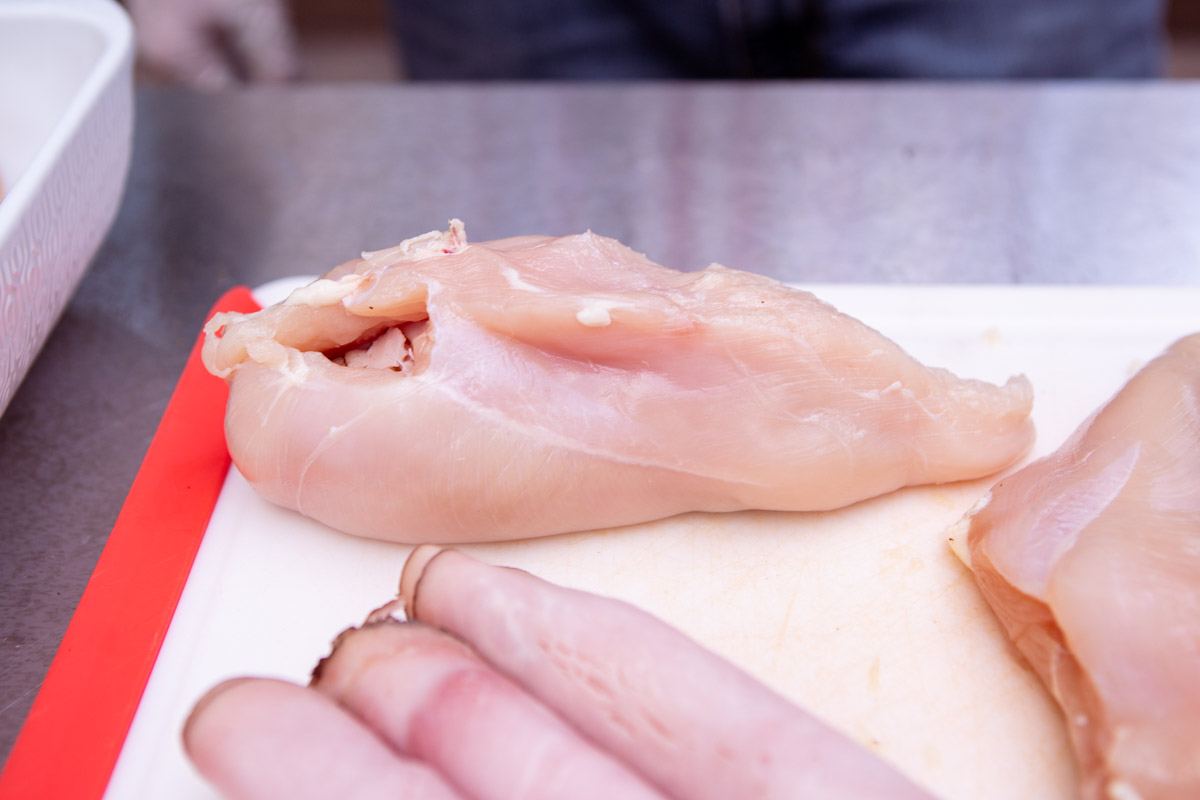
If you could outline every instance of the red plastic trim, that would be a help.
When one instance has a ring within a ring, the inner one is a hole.
[[[0,778],[0,799],[65,798],[84,800],[102,797],[155,662],[230,465],[222,428],[228,391],[224,382],[208,374],[200,360],[201,335],[195,344],[133,484]],[[238,286],[221,297],[210,314],[219,311],[251,312],[259,308],[248,288]]]

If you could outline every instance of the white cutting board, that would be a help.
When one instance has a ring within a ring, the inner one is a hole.
[[[907,489],[831,513],[690,514],[634,527],[462,548],[484,561],[521,567],[557,583],[626,599],[660,616],[861,742],[944,798],[968,800],[1060,800],[1074,796],[1074,773],[1064,731],[1055,708],[1030,671],[1017,661],[966,571],[948,550],[944,532],[987,490],[991,479],[947,486]],[[192,704],[211,684],[235,675],[276,676],[303,682],[334,636],[392,597],[409,547],[352,538],[267,504],[232,469],[107,792],[107,798],[215,798],[184,758],[178,734]],[[998,382],[1023,371],[1035,385],[1036,456],[1052,450],[1135,371],[1177,337],[1200,330],[1200,288],[935,287],[810,286],[818,295],[883,332],[927,364],[947,367],[960,375]],[[295,281],[263,286],[259,299],[272,303]]]

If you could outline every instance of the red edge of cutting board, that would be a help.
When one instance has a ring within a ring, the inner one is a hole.
[[[202,336],[198,337],[143,461],[0,778],[0,799],[69,798],[84,800],[103,796],[172,618],[230,465],[223,429],[227,390],[225,382],[208,374],[200,360]],[[248,288],[235,287],[220,298],[209,315],[222,311],[251,312],[259,308]]]

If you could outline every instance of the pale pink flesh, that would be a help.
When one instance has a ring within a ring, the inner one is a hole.
[[[1059,450],[1001,482],[970,522],[970,561],[982,590],[1016,644],[1061,705],[1080,763],[1085,798],[1121,797],[1122,788],[1132,788],[1142,800],[1169,800],[1200,797],[1200,337],[1200,333],[1180,340],[1140,372]]]
[[[409,616],[442,629],[470,644],[482,657],[553,709],[583,734],[623,760],[671,796],[696,800],[738,798],[928,798],[926,793],[870,753],[665,624],[625,603],[551,585],[521,571],[487,566],[460,553],[423,547],[413,553],[400,583]]]
[[[190,717],[184,733],[185,749],[200,773],[231,800],[323,800],[340,797],[362,800],[464,800],[440,776],[423,764],[399,756],[363,724],[325,696],[304,687],[268,679],[241,679],[218,685],[202,699]]]
[[[551,800],[555,798],[652,800],[662,797],[641,779],[583,738],[552,712],[485,664],[467,647],[443,633],[418,623],[376,622],[341,636],[331,656],[322,662],[314,686],[376,730],[397,749],[432,766],[460,790],[476,800]]]
[[[723,511],[750,508],[812,510],[836,508],[908,485],[971,479],[995,472],[1018,460],[1032,443],[1031,390],[1023,377],[999,387],[925,368],[885,337],[811,296],[764,277],[714,266],[697,273],[677,273],[601,236],[521,237],[467,246],[459,228],[339,267],[327,279],[254,316],[221,316],[208,326],[204,363],[232,384],[226,427],[230,450],[241,472],[264,497],[352,533],[414,543],[511,539],[634,523],[692,510]],[[398,351],[397,326],[410,337],[412,371],[344,367],[324,355],[363,348],[352,360],[368,364],[372,348],[389,368]]]

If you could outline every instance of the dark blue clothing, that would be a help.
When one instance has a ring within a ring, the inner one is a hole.
[[[415,79],[473,80],[478,79],[864,78],[999,79],[1020,78],[1142,78],[1160,75],[1163,61],[1164,0],[391,0],[408,75]]]

